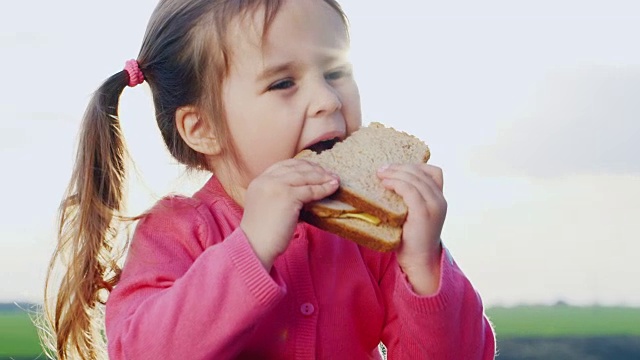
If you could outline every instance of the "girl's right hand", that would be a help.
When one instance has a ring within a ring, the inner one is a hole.
[[[298,221],[301,210],[306,203],[324,198],[335,192],[339,186],[338,176],[325,170],[318,165],[301,159],[288,159],[277,163],[271,166],[249,184],[244,201],[244,213],[240,226],[247,237],[249,242],[265,268],[269,271],[276,258],[285,251],[288,246]]]

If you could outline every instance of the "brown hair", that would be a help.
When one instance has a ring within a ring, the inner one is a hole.
[[[41,332],[45,348],[60,360],[71,358],[96,359],[104,356],[104,341],[101,310],[107,295],[118,281],[121,269],[118,264],[127,245],[127,240],[118,246],[119,227],[127,220],[135,220],[139,218],[126,218],[122,215],[127,154],[118,116],[119,97],[128,83],[129,77],[127,71],[121,71],[107,79],[94,94],[83,117],[75,165],[67,192],[59,211],[58,244],[50,263],[45,290],[45,328]],[[229,23],[240,15],[255,13],[259,9],[265,9],[264,34],[281,5],[282,0],[161,0],[152,14],[137,61],[152,92],[157,123],[165,143],[172,156],[189,168],[209,170],[203,156],[192,149],[183,141],[175,126],[175,114],[178,107],[195,105],[211,124],[225,151],[237,160],[232,141],[228,139],[221,94],[222,84],[229,68],[230,55],[225,35]],[[55,265],[65,258],[65,271],[60,282],[55,304],[49,304]],[[346,18],[336,0],[323,0],[340,14],[346,26]]]

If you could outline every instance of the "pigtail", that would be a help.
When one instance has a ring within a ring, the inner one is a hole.
[[[58,243],[49,267],[45,291],[45,321],[48,325],[49,344],[44,344],[60,360],[72,358],[95,359],[103,357],[105,339],[103,334],[102,313],[107,294],[117,282],[120,274],[118,249],[115,245],[123,198],[127,154],[117,113],[119,97],[129,81],[129,76],[125,70],[109,78],[93,95],[82,122],[76,160],[69,186],[59,209]],[[65,269],[61,279],[55,303],[48,304],[56,265],[61,260]]]

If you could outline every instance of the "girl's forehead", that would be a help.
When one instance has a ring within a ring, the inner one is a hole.
[[[340,13],[322,0],[289,0],[283,2],[269,23],[265,23],[265,10],[263,6],[232,20],[229,24],[226,39],[231,55],[240,56],[250,53],[258,53],[268,57],[275,54],[280,54],[295,50],[305,49],[315,53],[323,53],[327,56],[333,57],[346,51],[349,47],[348,29]]]
[[[334,9],[322,0],[292,0],[284,2],[270,22],[265,26],[264,9],[259,9],[238,19],[230,24],[230,31],[227,40],[231,72],[235,68],[246,74],[250,73],[255,77],[259,77],[269,68],[280,67],[284,64],[295,64],[302,66],[313,64],[324,65],[342,61],[348,56],[349,44],[349,38],[346,26],[341,15]]]

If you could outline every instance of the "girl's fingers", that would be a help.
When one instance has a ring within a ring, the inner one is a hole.
[[[290,199],[295,203],[301,204],[321,199],[330,195],[336,191],[339,186],[339,180],[338,176],[327,171],[318,165],[307,161],[296,159],[289,159],[273,165],[264,172],[259,178],[255,179],[255,186],[271,196],[281,199]]]
[[[338,176],[324,169],[318,165],[307,161],[296,159],[289,159],[278,163],[265,171],[265,175],[270,177],[282,179],[287,184],[293,186],[300,186],[312,184],[321,184],[338,178]]]
[[[442,172],[438,167],[427,165],[419,165],[417,166],[412,164],[410,165],[392,165],[385,170],[379,173],[380,179],[398,179],[410,183],[418,189],[422,195],[424,199],[443,197],[442,192]]]
[[[310,185],[292,187],[291,190],[294,197],[303,203],[305,203],[322,199],[332,194],[336,191],[339,186],[339,181],[335,179],[330,180],[330,181],[318,184],[314,184]]]
[[[274,165],[265,172],[275,175],[281,174],[294,171],[312,171],[323,172],[330,173],[318,164],[312,162],[300,159],[288,159],[277,163]]]
[[[393,191],[403,198],[403,199],[410,211],[409,213],[418,217],[423,218],[429,215],[427,205],[433,202],[434,197],[431,190],[419,189],[411,183],[398,178],[386,178],[382,180],[382,185]]]
[[[393,184],[394,190],[405,199],[407,203],[410,199],[406,196],[418,196],[422,202],[427,202],[436,197],[437,195],[431,187],[425,182],[429,181],[426,176],[420,177],[408,172],[399,171],[382,180],[383,184]]]
[[[305,170],[297,171],[293,171],[284,173],[279,176],[282,178],[283,182],[291,186],[320,185],[328,182],[333,180],[338,181],[338,177],[329,173],[325,172],[321,172],[313,170]]]
[[[419,167],[423,170],[423,172],[430,176],[437,185],[440,191],[442,192],[443,190],[443,172],[441,168],[436,166],[425,164]]]

